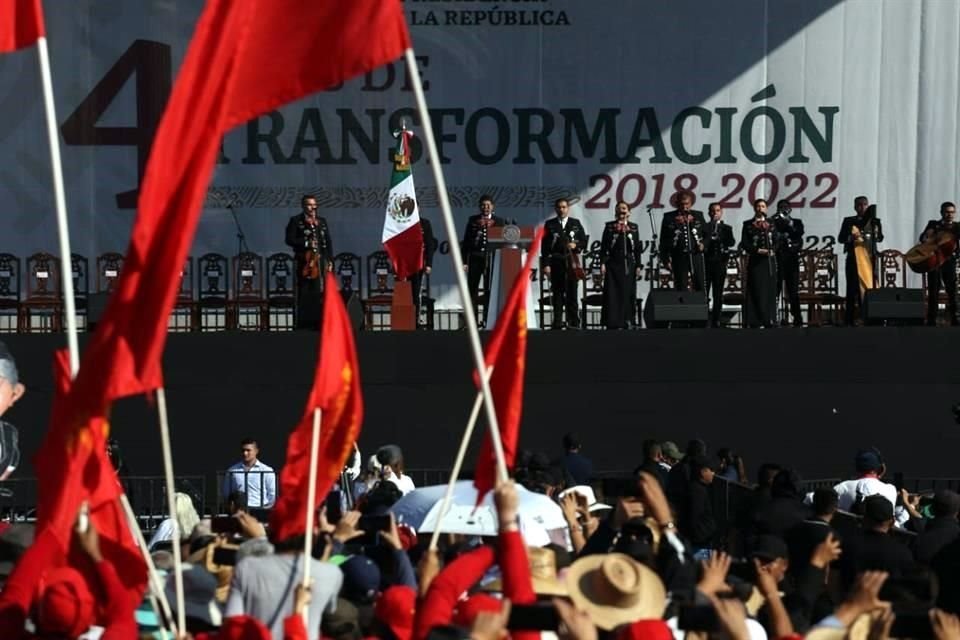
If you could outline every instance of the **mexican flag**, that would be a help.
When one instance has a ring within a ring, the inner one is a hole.
[[[423,237],[410,163],[410,141],[414,134],[404,129],[394,134],[398,141],[394,161],[382,235],[382,242],[393,264],[397,278],[407,278],[422,269],[424,256]]]

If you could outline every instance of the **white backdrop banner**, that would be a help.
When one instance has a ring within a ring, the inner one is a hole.
[[[753,198],[787,199],[807,227],[807,248],[830,247],[856,195],[877,203],[889,248],[908,249],[942,201],[957,199],[960,102],[960,2],[941,0],[734,0],[706,3],[694,0],[405,0],[405,6],[458,223],[461,227],[483,193],[494,196],[499,214],[527,225],[549,217],[555,197],[570,196],[594,243],[618,198],[629,202],[646,241],[652,235],[645,210],[652,205],[657,222],[677,188],[691,188],[701,210],[718,200],[738,233]],[[284,107],[227,134],[192,253],[236,253],[237,239],[228,204],[237,212],[251,250],[264,254],[283,250],[283,226],[304,193],[316,194],[331,229],[335,250],[365,255],[380,248],[383,209],[389,184],[392,132],[404,117],[419,130],[407,70],[398,62],[338,88]],[[89,257],[126,248],[140,180],[159,117],[202,6],[200,1],[45,0],[74,250]],[[21,255],[57,247],[35,50],[0,56],[0,198],[4,222],[0,250]],[[430,173],[416,137],[413,164],[422,215],[432,220],[447,250]],[[449,258],[439,255],[432,282],[443,306],[458,305]]]

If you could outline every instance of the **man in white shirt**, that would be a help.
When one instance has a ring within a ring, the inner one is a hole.
[[[234,492],[242,492],[246,494],[248,508],[269,508],[274,505],[276,498],[276,476],[273,468],[258,460],[259,448],[257,441],[251,438],[246,438],[241,443],[242,461],[235,464],[228,468],[225,474],[223,490],[223,496],[225,500]]]
[[[834,490],[838,495],[839,501],[838,505],[841,510],[850,511],[858,501],[875,494],[881,495],[890,501],[892,505],[896,506],[897,494],[896,487],[881,480],[886,471],[886,467],[878,449],[870,448],[859,451],[855,458],[856,478],[842,482],[834,486]]]

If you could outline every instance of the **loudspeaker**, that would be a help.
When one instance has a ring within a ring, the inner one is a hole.
[[[866,291],[863,302],[863,314],[864,324],[871,325],[891,324],[896,325],[920,325],[924,323],[925,312],[923,294],[923,289],[897,288],[879,288]]]
[[[110,294],[105,291],[100,293],[91,293],[87,295],[86,303],[87,332],[93,332],[106,309]]]
[[[652,290],[644,309],[644,321],[647,328],[661,328],[682,326],[687,327],[706,327],[708,319],[707,304],[705,292],[662,290]]]

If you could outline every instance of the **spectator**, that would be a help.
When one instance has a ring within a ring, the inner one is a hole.
[[[385,445],[378,450],[376,456],[378,461],[381,465],[381,479],[394,483],[400,490],[403,495],[409,493],[415,489],[415,485],[410,477],[404,474],[405,468],[403,454],[401,448],[396,445]]]
[[[680,512],[680,528],[690,540],[696,559],[705,560],[717,542],[718,526],[714,515],[709,487],[713,482],[715,473],[706,456],[688,454],[683,461],[690,471],[690,479],[685,495],[684,507]]]
[[[220,628],[223,621],[223,614],[222,609],[215,596],[218,584],[217,579],[205,567],[185,562],[181,567],[181,573],[183,577],[184,601],[184,607],[186,630],[192,633],[196,633],[204,631],[214,631]],[[176,600],[174,575],[170,575],[167,579],[165,590],[167,599],[176,617]]]
[[[915,567],[913,558],[907,546],[892,538],[890,532],[894,524],[894,505],[883,495],[875,494],[863,499],[863,518],[861,529],[844,542],[844,552],[840,561],[842,578],[846,586],[852,586],[857,575],[865,571],[884,571],[894,578],[898,578]]]
[[[812,508],[812,515],[787,531],[786,538],[790,551],[790,557],[791,567],[802,567],[806,561],[817,547],[832,534],[836,535],[831,523],[837,510],[838,498],[836,492],[829,488],[820,488],[813,493]]]
[[[581,453],[582,446],[579,438],[573,433],[567,433],[563,436],[562,443],[564,451],[564,455],[561,461],[561,466],[564,472],[570,479],[573,485],[588,485],[592,479],[593,473],[593,463]]]
[[[856,455],[854,463],[857,477],[837,484],[834,488],[839,497],[839,510],[857,512],[859,508],[854,505],[861,502],[867,497],[878,494],[886,498],[892,506],[896,506],[897,498],[897,491],[894,485],[886,483],[881,480],[886,471],[886,467],[878,449],[870,448],[859,451]]]
[[[25,393],[25,386],[19,381],[18,372],[14,358],[5,345],[0,341],[0,481],[7,479],[19,464],[20,454],[17,429],[11,424],[1,419],[4,415]]]
[[[354,484],[354,495],[355,499],[359,499],[370,490],[380,481],[382,466],[378,460],[376,454],[372,454],[367,460]]]
[[[153,551],[161,547],[170,548],[160,543],[173,542],[175,523],[179,534],[180,543],[189,539],[196,525],[200,522],[200,518],[189,495],[180,492],[174,494],[175,520],[171,518],[167,518],[161,522],[148,544],[148,548]]]
[[[245,438],[241,443],[242,461],[234,464],[227,469],[224,480],[223,495],[224,499],[228,498],[233,491],[241,491],[247,494],[247,508],[269,508],[274,505],[276,498],[276,476],[273,468],[263,463],[258,459],[259,449],[257,441],[251,438]]]
[[[655,440],[650,439],[643,442],[643,451],[644,461],[638,468],[634,470],[634,475],[644,472],[649,473],[660,481],[662,487],[666,487],[668,475],[668,470],[663,468],[663,450],[661,445]]]
[[[661,466],[667,471],[683,459],[684,455],[673,441],[666,441],[661,444],[662,458],[660,462]]]
[[[717,475],[722,478],[728,481],[746,483],[747,479],[742,458],[734,453],[730,448],[720,448],[717,453],[719,466],[718,467]]]
[[[756,533],[778,536],[784,536],[787,531],[798,525],[811,515],[809,507],[803,505],[803,493],[801,489],[799,476],[792,470],[784,469],[778,473],[773,482],[771,489],[771,500],[755,509],[753,517],[753,528]]]
[[[933,518],[924,524],[923,530],[914,541],[913,548],[914,556],[918,563],[929,567],[939,551],[960,537],[960,523],[958,523],[958,513],[960,513],[960,495],[952,491],[946,490],[939,490],[934,494],[932,506]]]
[[[230,493],[227,498],[226,511],[229,515],[234,515],[239,512],[246,512],[248,509],[248,502],[246,492],[237,490]]]
[[[707,447],[705,441],[694,439],[688,443],[685,457],[671,468],[668,474],[667,489],[667,496],[674,505],[683,505],[686,498],[686,491],[694,477],[691,472],[690,463],[691,458],[696,458],[702,463],[701,458],[705,458],[707,454]]]
[[[236,563],[225,609],[225,616],[249,615],[265,623],[275,639],[283,638],[284,620],[294,612],[297,586],[303,582],[304,548],[304,536],[300,535],[274,542],[274,553],[244,557]],[[324,612],[335,610],[337,596],[343,584],[343,574],[337,566],[307,556],[306,561],[311,562],[311,575],[313,582],[310,597],[307,629],[310,640],[317,640]],[[348,512],[343,516],[333,532],[333,541],[342,545],[360,535],[356,529],[359,513]]]

